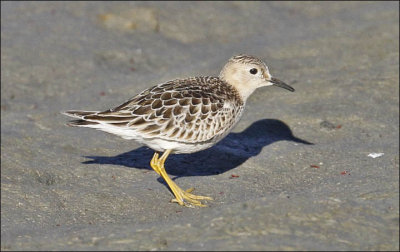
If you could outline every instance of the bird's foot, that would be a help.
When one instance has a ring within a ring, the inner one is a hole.
[[[207,205],[201,203],[199,200],[214,200],[210,197],[206,196],[202,196],[191,194],[191,193],[194,189],[195,188],[190,188],[185,191],[180,188],[177,185],[173,190],[176,197],[176,198],[171,200],[171,202],[174,202],[187,207],[193,207],[195,206],[206,207]]]
[[[195,189],[191,188],[185,191],[180,188],[173,180],[171,180],[165,170],[164,164],[166,159],[171,151],[172,150],[167,150],[159,159],[159,155],[156,151],[150,163],[151,166],[166,182],[175,196],[176,198],[170,201],[175,202],[182,206],[192,207],[197,206],[204,207],[207,205],[202,204],[199,200],[214,200],[210,197],[204,196],[197,196],[190,193]]]

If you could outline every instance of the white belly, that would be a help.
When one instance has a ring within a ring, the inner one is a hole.
[[[143,144],[156,151],[163,152],[168,149],[171,149],[173,153],[179,154],[180,153],[191,153],[203,150],[209,148],[215,144],[211,141],[202,143],[196,143],[196,144],[177,142],[160,139],[147,139],[142,141],[138,140],[137,141]]]

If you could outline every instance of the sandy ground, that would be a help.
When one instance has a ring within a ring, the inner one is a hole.
[[[399,4],[395,2],[182,2],[96,2],[1,2],[1,250],[312,250],[399,250]],[[67,118],[58,112],[70,109],[104,110],[121,103],[148,87],[172,79],[200,75],[217,75],[228,58],[239,53],[256,55],[267,62],[273,75],[295,87],[294,93],[274,87],[262,88],[250,97],[243,118],[231,134],[211,149],[189,155],[175,155],[167,160],[167,170],[182,188],[196,187],[195,193],[213,197],[207,208],[185,208],[168,201],[173,197],[163,181],[148,167],[153,151],[136,143],[100,131],[66,127]],[[370,153],[385,153],[374,159]]]

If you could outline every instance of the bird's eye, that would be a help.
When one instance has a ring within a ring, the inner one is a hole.
[[[252,68],[251,70],[250,68],[250,73],[254,75],[257,74],[258,70],[256,68]]]

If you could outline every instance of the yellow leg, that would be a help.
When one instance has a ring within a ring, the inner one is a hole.
[[[150,166],[156,171],[158,175],[161,175],[157,165],[158,159],[159,154],[156,152],[155,152],[151,161],[150,162]]]
[[[167,158],[171,152],[171,150],[166,150],[160,158],[157,152],[154,155],[150,163],[151,167],[164,179],[174,194],[176,198],[171,201],[189,207],[193,205],[205,207],[203,206],[207,206],[203,204],[198,200],[212,200],[212,197],[194,195],[190,193],[195,189],[191,188],[185,191],[180,188],[168,175],[165,170],[164,163]],[[190,203],[189,205],[184,201],[188,201]]]

